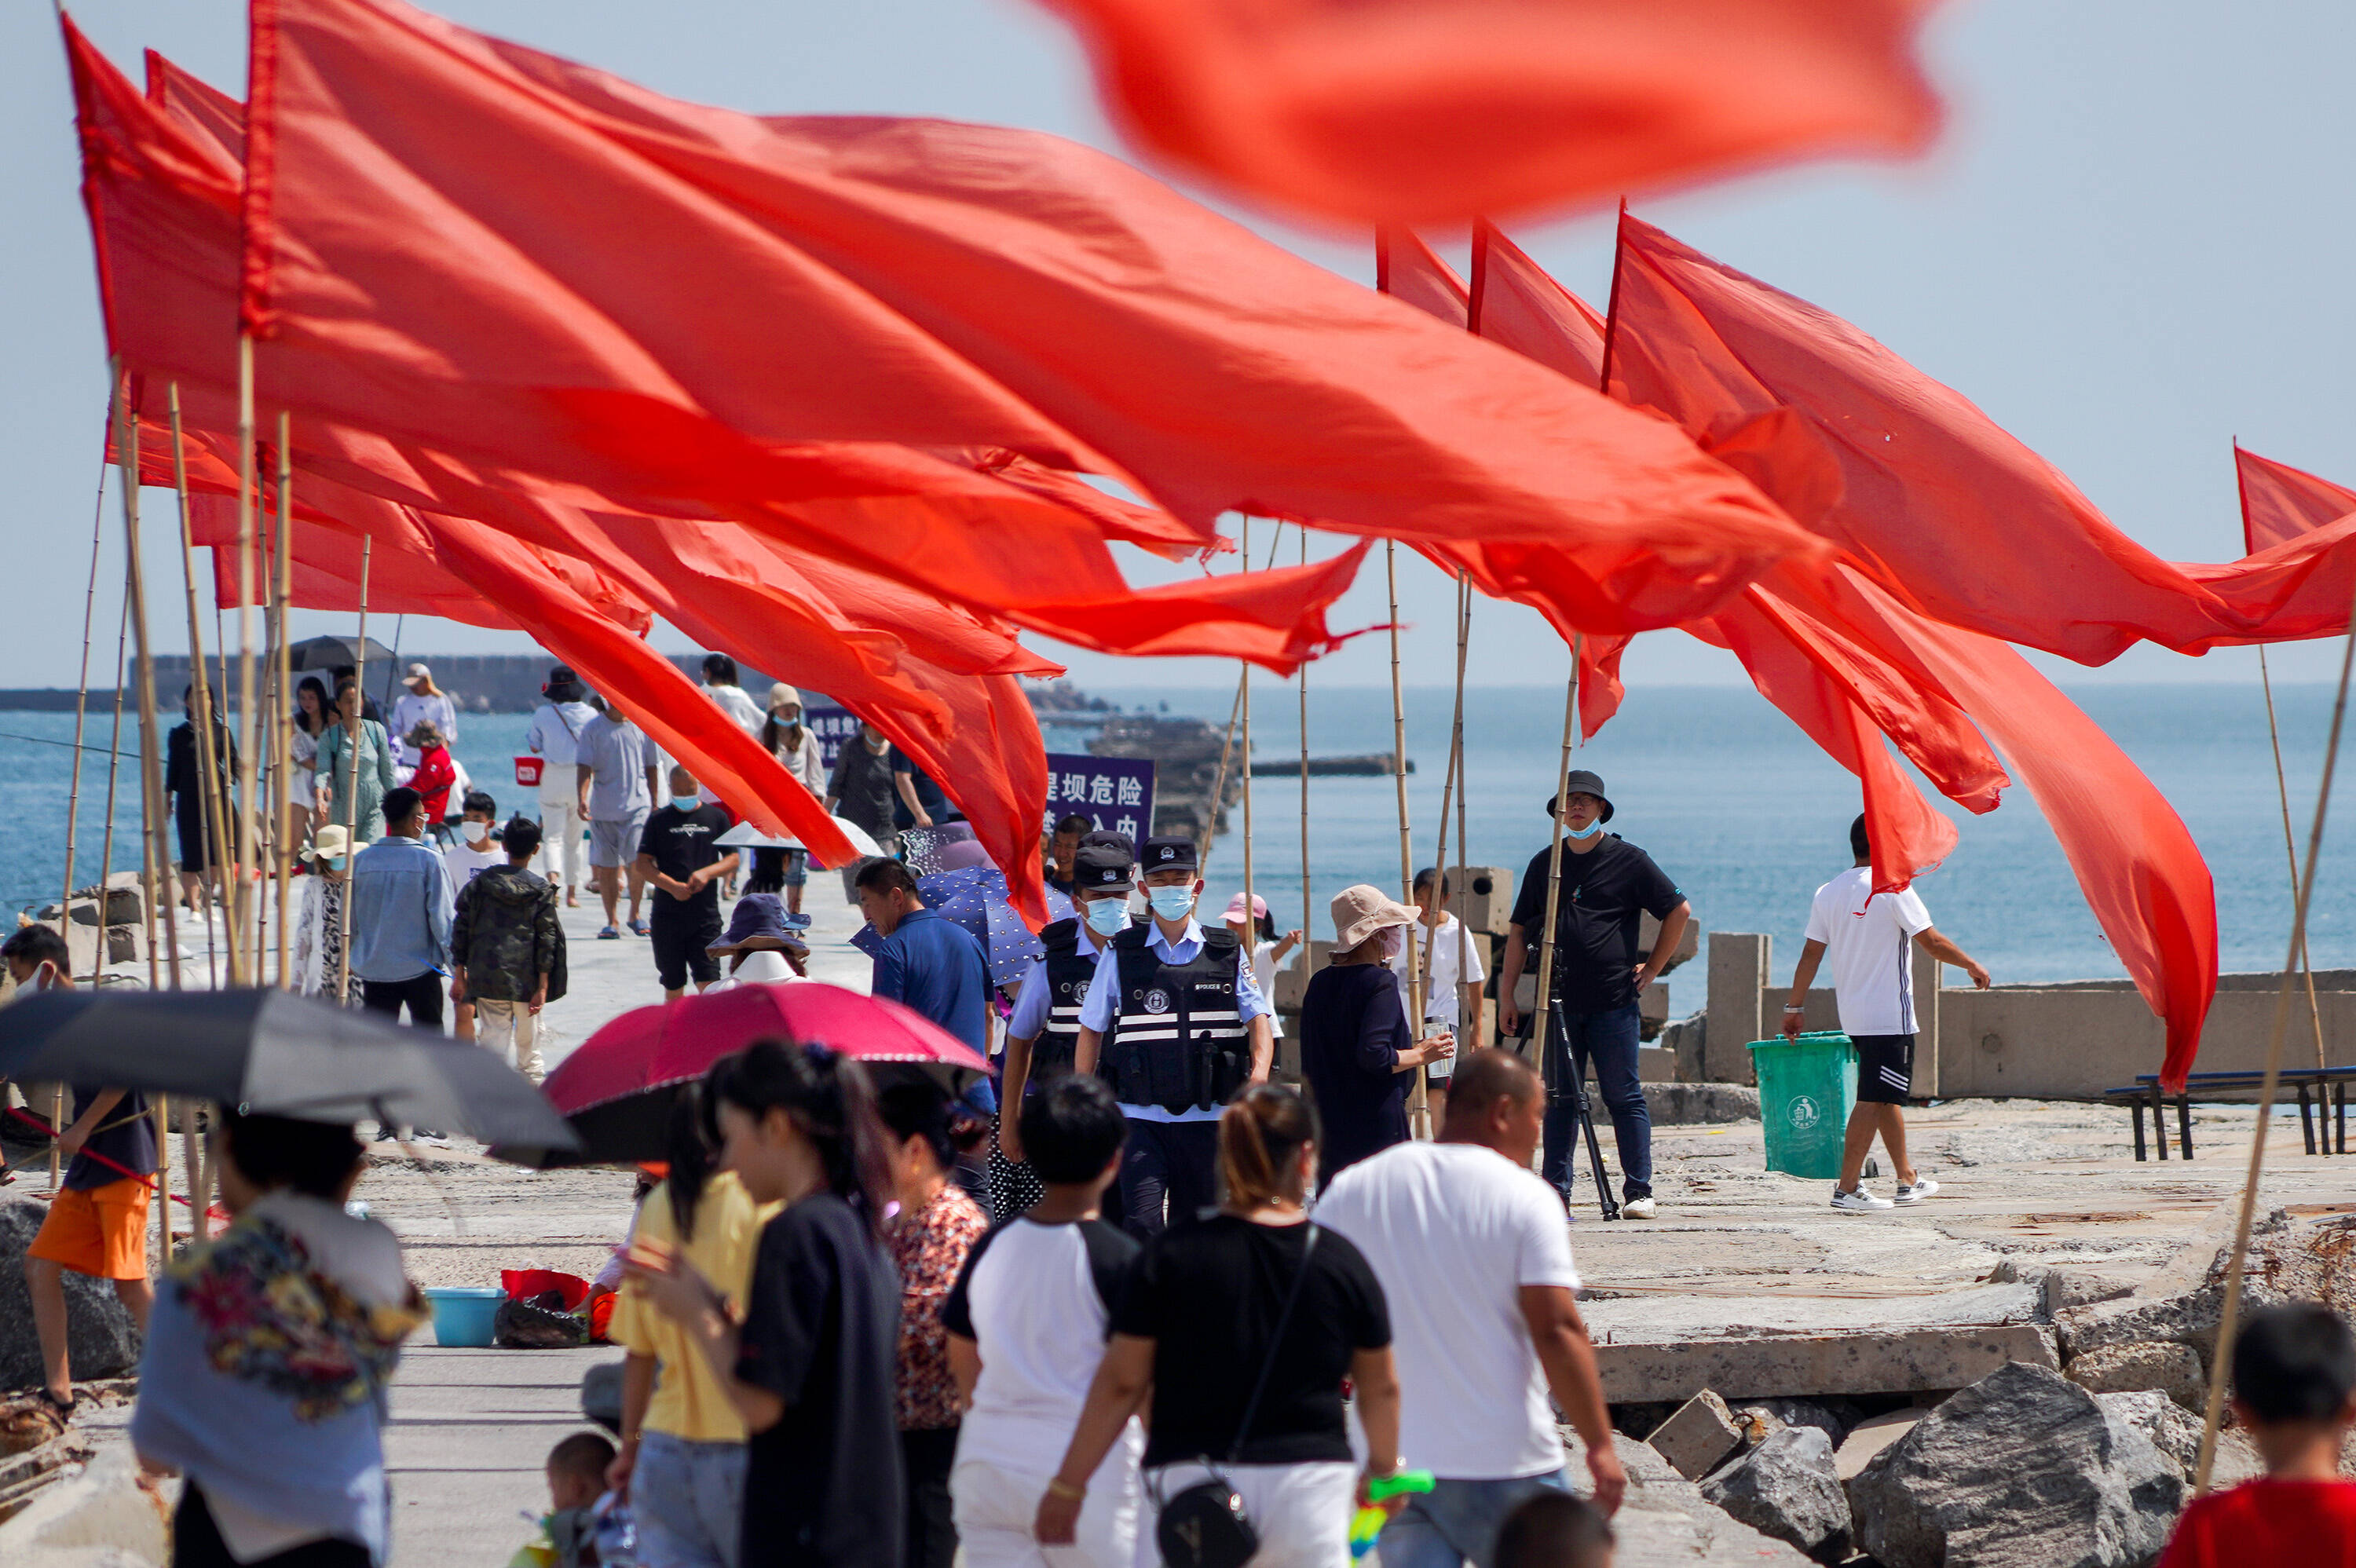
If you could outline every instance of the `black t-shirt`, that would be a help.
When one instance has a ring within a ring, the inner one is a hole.
[[[1566,837],[1562,856],[1556,950],[1558,986],[1565,1013],[1572,1015],[1605,1012],[1636,1004],[1633,969],[1645,955],[1638,951],[1639,919],[1645,912],[1664,919],[1685,897],[1644,850],[1608,832],[1595,849],[1574,854]],[[1549,848],[1534,855],[1521,880],[1512,917],[1530,946],[1533,967],[1541,940],[1547,898]]]
[[[786,1408],[778,1424],[749,1438],[740,1552],[744,1568],[770,1564],[841,1568],[901,1568],[905,1485],[893,1403],[901,1286],[888,1258],[848,1204],[828,1192],[794,1202],[766,1225],[760,1236],[741,1336],[735,1377],[782,1397]]]
[[[86,1139],[81,1151],[65,1168],[62,1185],[69,1190],[90,1190],[121,1181],[152,1176],[157,1168],[158,1155],[152,1117],[143,1094],[134,1092],[127,1094],[99,1120],[98,1127]],[[77,1085],[73,1092],[73,1115],[78,1120],[106,1090],[99,1085]]]
[[[896,795],[893,774],[895,747],[880,752],[871,750],[862,735],[844,741],[828,786],[828,795],[836,798],[838,814],[875,837],[894,832]]]
[[[1113,1331],[1156,1341],[1152,1419],[1143,1463],[1150,1467],[1230,1452],[1288,1291],[1301,1268],[1309,1225],[1266,1226],[1223,1213],[1175,1225],[1148,1245],[1113,1316]],[[1341,1234],[1320,1228],[1318,1243],[1240,1456],[1242,1464],[1285,1464],[1351,1460],[1340,1387],[1356,1350],[1387,1348],[1392,1338],[1385,1296],[1363,1254]]]
[[[696,871],[726,857],[732,851],[718,845],[717,838],[734,826],[729,815],[719,805],[705,804],[686,809],[674,803],[651,814],[642,832],[638,851],[651,857],[658,871],[683,882]],[[718,879],[712,880],[688,900],[678,900],[666,890],[656,889],[657,896],[673,905],[717,913],[721,891]]]

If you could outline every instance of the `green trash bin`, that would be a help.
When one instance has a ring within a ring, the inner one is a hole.
[[[1803,1178],[1830,1179],[1839,1177],[1847,1123],[1857,1101],[1858,1063],[1854,1044],[1843,1031],[1804,1033],[1793,1040],[1780,1037],[1749,1043],[1760,1092],[1767,1168]]]

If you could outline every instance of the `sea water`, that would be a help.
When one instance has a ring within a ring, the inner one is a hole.
[[[1848,864],[1847,826],[1860,807],[1857,783],[1749,689],[1694,687],[1633,690],[1622,713],[1580,749],[1574,764],[1601,773],[1618,810],[1610,829],[1646,849],[1688,896],[1703,930],[1770,933],[1779,981],[1796,955],[1813,890]],[[2291,910],[2282,817],[2262,698],[2256,687],[2092,685],[2072,694],[2165,794],[2192,832],[2216,879],[2222,965],[2228,971],[2279,968]],[[2123,976],[2029,792],[2015,784],[1997,811],[1978,817],[1940,800],[1961,837],[1946,865],[1916,883],[1937,924],[2005,983]],[[1310,907],[1303,911],[1300,780],[1264,776],[1254,781],[1252,881],[1283,928],[1331,935],[1326,901],[1351,882],[1399,891],[1400,852],[1395,782],[1387,777],[1312,778],[1309,796]],[[1520,869],[1547,840],[1544,808],[1558,766],[1563,699],[1559,688],[1483,688],[1466,694],[1466,863]],[[0,894],[19,909],[55,900],[61,887],[72,714],[0,711]],[[1447,688],[1408,690],[1409,858],[1419,869],[1433,859],[1453,699]],[[2344,788],[2326,842],[2310,922],[2311,955],[2318,967],[2356,965],[2356,818]],[[1388,752],[1393,720],[1386,688],[1318,688],[1312,667],[1308,736],[1312,755]],[[2276,688],[2297,836],[2303,849],[2329,719],[2329,687]],[[462,715],[454,754],[505,813],[537,807],[512,773],[528,715]],[[103,829],[111,702],[87,718],[76,881],[95,880]],[[1298,697],[1291,684],[1254,677],[1252,747],[1263,763],[1299,756]],[[1122,706],[1227,721],[1236,691],[1222,688],[1121,688],[1102,694]],[[1205,905],[1220,910],[1244,880],[1241,810],[1209,856]],[[112,866],[136,864],[137,778],[127,758],[121,766]],[[1682,1012],[1703,1001],[1698,965],[1673,977],[1673,1007]],[[1049,723],[1050,750],[1084,751],[1090,731]],[[135,745],[135,716],[124,714],[124,745]],[[1448,861],[1458,859],[1452,805]]]

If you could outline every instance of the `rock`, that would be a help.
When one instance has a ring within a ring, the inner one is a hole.
[[[1820,1563],[1840,1563],[1850,1553],[1851,1517],[1847,1498],[1835,1471],[1833,1446],[1824,1432],[1815,1427],[1787,1428],[1772,1433],[1748,1453],[1708,1477],[1700,1486],[1703,1497],[1763,1534],[1787,1541]]]
[[[2213,1347],[2222,1307],[2222,1292],[2220,1286],[2204,1285],[2183,1295],[2154,1299],[2133,1295],[2056,1312],[2053,1324],[2066,1363],[2111,1346],[2158,1342],[2175,1343],[2191,1348],[2204,1362]]]
[[[1648,1444],[1687,1480],[1697,1481],[1722,1465],[1743,1445],[1744,1434],[1722,1398],[1708,1389],[1690,1399],[1649,1435]]]
[[[1668,1565],[1740,1563],[1746,1568],[1804,1568],[1810,1560],[1785,1542],[1767,1537],[1705,1499],[1698,1487],[1679,1475],[1646,1444],[1615,1433],[1613,1445],[1629,1480],[1623,1505],[1611,1523],[1618,1539],[1613,1561],[1628,1568],[1665,1568]],[[1574,1490],[1584,1496],[1590,1487],[1585,1448],[1573,1431],[1560,1426],[1568,1476]]]
[[[1761,1412],[1785,1428],[1812,1428],[1823,1432],[1833,1447],[1837,1448],[1847,1434],[1848,1424],[1828,1403],[1783,1397],[1748,1402],[1735,1411],[1739,1417],[1751,1411]]]
[[[2164,1392],[2154,1390],[2107,1392],[2094,1391],[2099,1406],[2133,1424],[2164,1454],[2175,1461],[2189,1478],[2195,1473],[2202,1430],[2202,1419],[2190,1413]]]
[[[1921,1408],[1908,1408],[1886,1413],[1858,1421],[1836,1450],[1837,1472],[1845,1482],[1861,1474],[1873,1459],[1905,1436],[1928,1412]]]
[[[46,1204],[29,1198],[0,1200],[0,1390],[37,1387],[42,1379],[42,1364],[22,1268],[23,1256],[47,1213]],[[123,1375],[135,1369],[141,1348],[139,1334],[109,1283],[68,1272],[65,1277],[71,1371],[77,1381]]]
[[[2151,1561],[2164,1546],[2186,1492],[2179,1467],[2131,1422],[2053,1371],[2022,1364],[2006,1367],[1947,1399],[1847,1484],[1861,1547],[1887,1568],[2130,1568]]]
[[[2170,1341],[2125,1341],[2095,1349],[2067,1362],[2064,1374],[2072,1381],[2096,1394],[2158,1391],[2187,1410],[2203,1408],[2207,1391],[2201,1359],[2190,1346]]]

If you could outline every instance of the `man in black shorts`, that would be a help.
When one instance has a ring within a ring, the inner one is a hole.
[[[740,859],[736,851],[722,848],[716,840],[734,825],[726,810],[716,805],[698,804],[698,784],[687,768],[674,766],[670,777],[672,803],[648,816],[636,857],[636,873],[656,890],[650,901],[650,937],[660,981],[669,1000],[681,997],[691,973],[700,992],[719,979],[719,964],[707,949],[721,939],[720,880],[735,872]]]
[[[1861,814],[1851,826],[1854,867],[1817,890],[1781,1029],[1790,1039],[1800,1034],[1807,994],[1825,955],[1830,951],[1840,1021],[1858,1054],[1858,1103],[1847,1124],[1842,1169],[1830,1206],[1845,1211],[1870,1211],[1916,1203],[1938,1191],[1938,1183],[1917,1173],[1907,1148],[1901,1107],[1910,1094],[1916,1023],[1912,985],[1911,944],[1918,943],[1937,960],[1964,969],[1982,990],[1992,983],[1988,971],[1933,926],[1921,897],[1910,887],[1896,892],[1875,893],[1866,819]],[[1893,1200],[1874,1196],[1861,1186],[1862,1167],[1877,1133],[1881,1137],[1898,1183]]]

